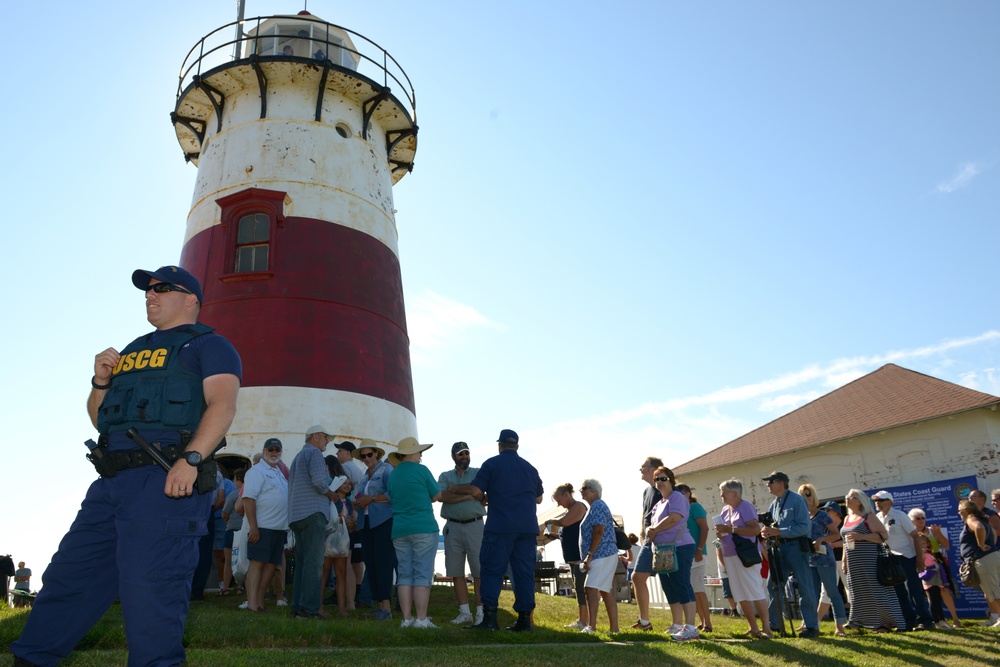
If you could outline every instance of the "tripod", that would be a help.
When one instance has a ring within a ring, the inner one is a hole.
[[[784,594],[784,586],[787,580],[784,574],[781,563],[780,550],[778,539],[774,537],[767,537],[767,549],[770,568],[769,575],[769,582],[775,596],[775,604],[778,616],[781,634],[785,635],[785,618],[787,615],[790,634],[792,638],[796,638],[791,603]],[[772,633],[777,629],[772,627]]]

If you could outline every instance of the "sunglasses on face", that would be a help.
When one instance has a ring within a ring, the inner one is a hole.
[[[375,452],[366,452],[368,453],[363,453],[359,454],[359,458],[364,459],[370,458],[375,456]]]
[[[660,482],[668,482],[669,478],[665,476],[658,476],[654,478],[655,481]]]
[[[279,453],[283,450],[280,448],[274,447],[270,447],[265,449],[266,452],[273,453]]]
[[[163,282],[149,285],[146,290],[147,292],[151,290],[158,294],[161,294],[173,291],[185,294],[191,294],[191,292],[183,288],[173,284]]]

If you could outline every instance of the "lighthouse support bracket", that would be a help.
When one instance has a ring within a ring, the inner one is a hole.
[[[329,65],[330,61],[326,60],[324,66],[319,84],[315,116],[315,122],[321,122],[322,118],[322,106],[326,89],[326,85],[330,69]]]
[[[378,106],[384,101],[390,98],[390,89],[385,87],[376,95],[363,103],[363,115],[362,138],[368,139],[368,132],[371,119]]]
[[[200,77],[196,77],[195,82],[199,89],[203,91],[213,106],[217,120],[217,126],[216,133],[221,132],[222,126],[222,115],[225,102],[225,97],[223,93],[207,83]]]
[[[182,116],[174,112],[170,114],[171,118],[171,122],[175,125],[179,124],[191,131],[196,137],[200,146],[203,144],[205,135],[205,124],[203,120],[199,119]],[[194,154],[195,157],[200,154]]]
[[[260,94],[261,105],[260,118],[263,119],[267,117],[267,79],[260,65],[258,56],[255,55],[251,57],[251,65],[257,77]]]

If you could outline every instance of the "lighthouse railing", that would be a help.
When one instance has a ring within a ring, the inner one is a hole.
[[[188,52],[180,68],[177,96],[178,100],[187,88],[205,74],[218,68],[255,60],[320,62],[347,71],[354,71],[390,89],[397,99],[404,98],[410,109],[412,121],[416,122],[416,107],[415,92],[408,76],[393,56],[372,40],[346,28],[311,17],[310,16],[265,16],[236,21],[216,29],[199,40]],[[279,50],[280,45],[290,41],[305,47],[306,55],[297,55]],[[337,32],[346,34],[354,47],[335,37]],[[296,29],[296,33],[280,31],[282,27]],[[265,22],[272,20],[277,22],[264,27]],[[262,34],[261,27],[269,31]]]

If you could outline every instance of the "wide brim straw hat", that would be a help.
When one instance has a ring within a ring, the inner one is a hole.
[[[409,437],[400,441],[395,452],[389,454],[388,461],[395,466],[399,464],[403,457],[425,451],[433,446],[432,444],[420,444],[415,438]]]

